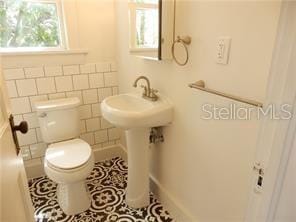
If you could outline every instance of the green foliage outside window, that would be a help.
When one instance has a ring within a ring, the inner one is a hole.
[[[18,0],[0,0],[0,47],[3,48],[34,47],[58,47],[61,45],[61,41],[59,21],[57,13],[57,8],[55,3]]]

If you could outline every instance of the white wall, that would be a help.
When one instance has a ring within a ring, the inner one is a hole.
[[[216,221],[242,221],[247,203],[247,197],[254,155],[259,121],[209,121],[201,120],[201,106],[205,103],[212,103],[222,106],[229,105],[231,101],[226,99],[188,88],[186,84],[203,79],[209,87],[225,92],[260,101],[264,101],[267,81],[280,7],[280,2],[262,1],[258,2],[254,1],[177,1],[176,28],[176,33],[182,35],[191,35],[192,43],[189,47],[190,61],[186,67],[180,67],[171,61],[157,62],[143,60],[129,55],[128,42],[128,24],[127,1],[119,0],[116,3],[117,59],[119,66],[119,84],[121,92],[133,91],[132,83],[137,76],[144,75],[149,77],[153,87],[169,97],[175,106],[175,115],[173,124],[165,128],[165,143],[152,148],[151,173],[163,186],[189,213],[194,220],[203,222]],[[228,66],[216,64],[214,59],[216,44],[216,39],[220,36],[230,36],[232,40],[230,60]]]
[[[114,27],[114,0],[64,0],[64,9],[68,33],[68,37],[69,43],[70,48],[80,48],[89,50],[88,58],[88,62],[95,62],[99,61],[112,60],[115,54],[114,51],[115,49],[114,44],[115,40]]]

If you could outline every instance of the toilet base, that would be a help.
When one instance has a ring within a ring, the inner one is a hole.
[[[86,210],[90,207],[91,203],[86,185],[85,180],[75,183],[65,184],[59,183],[57,189],[57,194],[58,202],[62,210],[68,215],[72,215],[80,213]]]
[[[58,184],[57,193],[56,191],[58,202],[62,210],[68,215],[72,215],[80,213],[86,210],[90,207],[91,203],[90,195],[86,183],[86,179],[90,174],[94,166],[94,157],[92,153],[90,159],[86,163],[86,164],[78,168],[73,169],[69,170],[65,170],[53,168],[49,165],[48,166],[47,156],[45,156],[44,166],[45,174],[53,181]]]

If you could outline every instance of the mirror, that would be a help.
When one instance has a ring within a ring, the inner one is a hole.
[[[171,51],[171,47],[173,42],[174,36],[174,10],[175,4],[174,0],[129,0],[129,29],[130,53],[134,55],[148,59],[159,60],[172,59]]]

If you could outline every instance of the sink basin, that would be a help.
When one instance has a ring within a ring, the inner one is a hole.
[[[122,94],[106,98],[101,104],[102,114],[104,118],[114,125],[125,129],[134,128],[153,127],[162,126],[166,125],[172,121],[173,113],[173,106],[168,100],[161,96],[157,101],[151,101],[144,99],[141,95],[129,93],[130,94]]]
[[[166,98],[160,95],[158,101],[151,101],[144,99],[141,95],[130,93],[108,97],[102,101],[101,108],[103,117],[115,126],[125,129],[128,158],[128,176],[126,196],[126,203],[133,208],[140,208],[148,206],[150,201],[149,194],[149,139],[151,127],[165,126],[171,122],[173,117],[173,106]]]

